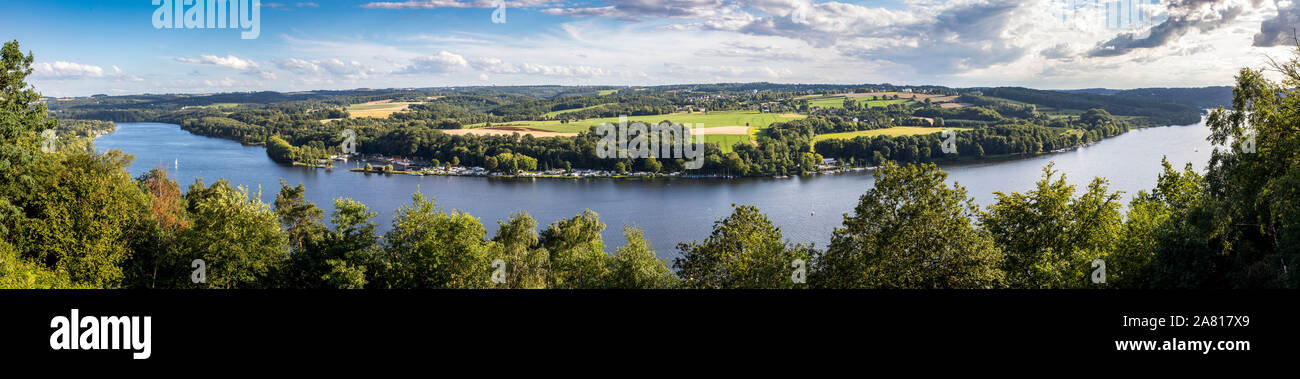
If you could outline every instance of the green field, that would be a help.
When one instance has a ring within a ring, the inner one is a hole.
[[[637,116],[628,116],[628,122],[640,122],[651,124],[666,120],[673,123],[698,123],[705,128],[727,126],[745,126],[747,122],[754,132],[766,128],[776,122],[795,120],[806,116],[790,117],[784,116],[773,113],[762,113],[755,111],[716,111],[707,113],[678,113],[663,115]],[[506,123],[494,123],[493,126],[512,126],[534,128],[548,131],[568,133],[576,133],[588,130],[590,126],[597,125],[606,122],[616,124],[620,120],[616,117],[588,119],[562,124],[559,120],[537,121],[514,121]],[[485,124],[472,124],[466,128],[476,128],[485,126]]]
[[[717,143],[723,153],[729,153],[733,151],[733,146],[737,143],[752,143],[749,135],[721,134],[715,135],[706,135],[702,136],[705,143]]]
[[[617,89],[610,89],[606,90],[602,90],[598,91],[598,95],[601,96],[612,94],[618,91]]]
[[[898,126],[882,129],[824,134],[816,136],[813,141],[818,141],[832,139],[850,139],[862,136],[892,136],[890,137],[913,135],[922,135],[938,133],[946,129],[950,129],[959,131],[970,130],[969,128],[952,128],[930,127]]]
[[[809,98],[809,106],[817,106],[823,108],[843,108],[843,102],[846,97],[843,95],[829,95],[824,96]],[[869,100],[866,98],[854,98],[860,104],[864,104],[870,107],[884,107],[893,104],[904,104],[912,101],[907,99],[885,100]]]

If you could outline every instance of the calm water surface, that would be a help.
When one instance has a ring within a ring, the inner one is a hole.
[[[162,164],[168,166],[184,190],[199,177],[209,184],[222,178],[255,191],[261,186],[261,200],[271,204],[282,181],[307,186],[307,198],[324,209],[327,220],[335,198],[349,197],[363,202],[380,215],[375,220],[382,232],[389,229],[393,214],[418,189],[446,210],[465,210],[483,221],[490,237],[495,234],[498,220],[506,220],[512,213],[526,209],[543,226],[591,208],[608,226],[604,235],[607,251],[623,244],[622,225],[634,225],[644,228],[645,233],[662,258],[676,257],[676,243],[707,238],[713,223],[729,214],[731,204],[753,204],[767,214],[790,241],[826,246],[833,229],[841,223],[843,214],[852,210],[860,196],[875,182],[869,172],[784,179],[754,178],[735,180],[686,179],[663,180],[557,179],[518,179],[360,174],[346,171],[359,163],[351,162],[332,170],[285,166],[270,161],[262,147],[245,146],[233,141],[193,135],[170,123],[120,123],[118,131],[95,140],[99,150],[120,149],[136,157],[129,170],[134,177]],[[1202,171],[1209,158],[1208,128],[1203,124],[1139,129],[1075,151],[1012,160],[944,165],[951,182],[960,183],[981,206],[992,203],[995,191],[1028,191],[1040,177],[1042,167],[1052,160],[1080,192],[1093,177],[1109,178],[1112,189],[1125,191],[1126,198],[1153,186],[1164,155],[1178,168],[1189,162]]]

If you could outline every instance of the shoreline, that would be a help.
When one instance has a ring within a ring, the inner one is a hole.
[[[774,179],[788,179],[796,177],[813,177],[823,175],[849,174],[874,171],[879,166],[854,166],[812,171],[804,174],[795,174],[764,176],[706,175],[684,175],[680,173],[672,173],[653,175],[637,172],[619,175],[598,174],[582,175],[545,174],[539,173],[534,175],[479,173],[424,172],[409,170],[396,170],[387,173],[381,170],[372,170],[367,172],[362,168],[350,168],[348,172],[359,172],[369,174],[377,174],[419,176],[443,176],[518,179],[532,178],[555,179],[600,179],[623,180],[702,179],[717,179],[724,180],[769,178]],[[914,163],[932,163],[943,167],[988,164],[1026,159],[1047,155],[1066,153],[1093,146],[1135,130],[1163,127],[1177,127],[1194,125],[1179,125],[1149,126],[1132,128],[1124,133],[1086,144],[1053,151],[1029,154],[993,155],[978,157],[961,157],[950,159]],[[234,142],[246,147],[260,147],[265,148],[264,144],[249,144],[224,138],[201,135],[181,128],[179,129],[196,136]],[[299,162],[294,162],[288,166],[332,170],[339,167],[331,165],[325,166]],[[361,159],[357,162],[366,162],[387,164],[387,162]],[[99,136],[115,133],[120,127],[115,124],[114,130]],[[456,166],[462,169],[474,169],[474,167]],[[161,124],[180,125],[164,122],[152,122]],[[604,171],[580,169],[586,171]]]

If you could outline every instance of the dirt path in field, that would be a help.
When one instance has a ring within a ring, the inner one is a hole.
[[[745,126],[722,126],[718,127],[696,128],[692,129],[692,133],[698,135],[725,135],[729,134],[734,135],[745,135],[749,134],[749,127]]]

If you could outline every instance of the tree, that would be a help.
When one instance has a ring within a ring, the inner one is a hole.
[[[188,262],[181,262],[181,257],[177,254],[179,235],[191,225],[189,216],[186,212],[186,203],[177,183],[169,177],[165,167],[160,166],[142,175],[136,181],[140,188],[149,198],[151,217],[155,221],[150,229],[152,244],[146,243],[136,248],[127,269],[126,278],[128,286],[155,288],[161,275],[164,282],[175,282],[177,278],[188,274]]]
[[[1103,259],[1112,251],[1121,231],[1120,193],[1110,193],[1105,179],[1095,178],[1081,197],[1074,197],[1074,186],[1067,184],[1064,173],[1058,176],[1052,162],[1043,168],[1043,176],[1034,189],[1025,194],[995,192],[996,200],[981,221],[1006,256],[1001,268],[1006,274],[1008,284],[1016,288],[1068,288],[1093,286],[1090,277],[1092,261]]]
[[[548,226],[540,235],[540,243],[550,254],[550,288],[599,288],[604,287],[609,270],[607,262],[608,256],[605,252],[601,234],[606,226],[599,221],[598,214],[588,209],[572,218],[555,222]]]
[[[283,264],[288,255],[288,236],[280,226],[280,221],[275,212],[266,204],[259,201],[260,193],[250,194],[247,187],[232,188],[227,180],[222,179],[207,187],[199,180],[189,188],[186,197],[194,225],[182,235],[186,265],[193,259],[203,259],[206,266],[206,284],[194,284],[186,277],[174,285],[182,287],[241,288],[264,288],[273,285],[269,279],[276,265]]]
[[[1211,112],[1206,122],[1211,131],[1209,141],[1218,147],[1212,153],[1200,194],[1188,207],[1175,211],[1173,226],[1160,232],[1157,252],[1153,264],[1153,286],[1189,288],[1300,288],[1300,275],[1295,274],[1296,262],[1300,262],[1300,134],[1295,127],[1300,121],[1300,45],[1289,60],[1272,63],[1271,71],[1280,74],[1281,82],[1269,81],[1260,70],[1242,69],[1236,77],[1232,109],[1219,108]]]
[[[277,195],[274,205],[275,212],[281,222],[282,226],[286,228],[292,248],[298,248],[302,246],[304,241],[320,233],[323,212],[314,204],[305,200],[305,186],[300,183],[295,187],[290,187],[281,179],[281,189]]]
[[[506,265],[506,282],[502,287],[516,289],[539,289],[548,287],[549,266],[550,262],[549,251],[539,246],[539,238],[536,230],[537,222],[526,212],[520,212],[513,215],[508,222],[498,221],[499,228],[497,234],[493,239],[495,247],[501,251],[494,255],[501,258]]]
[[[645,160],[645,169],[650,172],[654,174],[658,174],[662,169],[662,164],[658,160],[653,157],[651,157]]]
[[[614,288],[660,289],[667,288],[674,288],[677,284],[676,278],[663,261],[658,258],[650,244],[644,237],[644,232],[640,228],[625,227],[623,232],[628,245],[618,248],[611,260],[611,268],[607,287]]]
[[[380,282],[377,286],[383,288],[487,288],[491,286],[491,251],[487,245],[484,227],[477,219],[467,213],[459,212],[445,213],[438,209],[432,199],[427,199],[418,191],[412,195],[412,202],[399,208],[393,222],[392,230],[384,235],[384,264],[378,275]]]
[[[376,226],[371,220],[378,214],[371,211],[363,204],[354,200],[341,198],[334,200],[334,211],[331,216],[331,223],[335,226],[334,230],[320,232],[319,236],[308,238],[306,243],[292,254],[283,276],[283,285],[296,288],[322,288],[355,289],[363,288],[370,280],[371,268],[376,265],[375,252],[377,245]]]
[[[780,229],[755,207],[746,205],[734,206],[730,216],[715,223],[711,235],[703,241],[695,241],[677,245],[682,254],[672,262],[683,287],[704,289],[761,288],[801,288],[806,285],[794,281],[799,261],[807,262],[811,254],[811,248],[798,244],[794,245],[784,242]]]
[[[0,52],[0,171],[5,172],[0,177],[0,236],[9,235],[25,213],[20,207],[28,197],[39,192],[33,175],[40,164],[37,133],[55,127],[55,121],[47,115],[45,102],[41,101],[41,95],[24,81],[32,71],[31,66],[34,59],[30,52],[24,57],[16,41],[5,42]]]
[[[1174,215],[1200,201],[1203,178],[1192,167],[1190,163],[1180,172],[1173,169],[1166,159],[1162,159],[1163,170],[1153,191],[1142,191],[1131,201],[1115,251],[1106,258],[1107,270],[1107,283],[1116,288],[1139,288],[1149,286],[1154,276],[1153,263],[1160,248],[1161,236],[1168,231],[1180,228],[1175,222]]]
[[[828,250],[816,258],[810,282],[821,288],[991,288],[1003,286],[1003,275],[997,264],[1001,255],[988,234],[973,225],[972,219],[979,211],[972,198],[967,197],[965,188],[958,186],[949,187],[945,182],[947,175],[933,164],[898,166],[890,161],[875,172],[875,185],[861,197],[853,213],[845,216],[842,226],[835,229]]]

